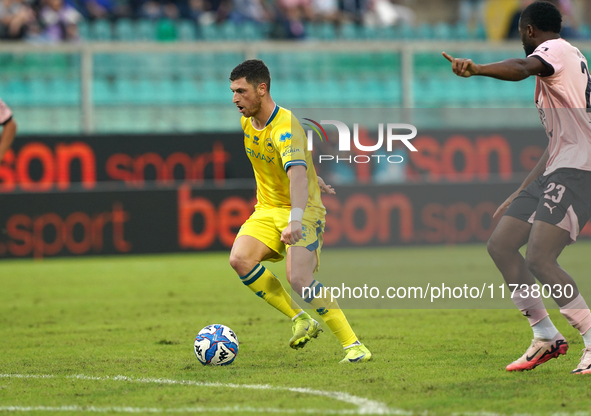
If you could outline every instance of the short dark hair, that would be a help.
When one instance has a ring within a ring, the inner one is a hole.
[[[267,91],[270,91],[271,85],[271,78],[269,70],[262,60],[254,59],[244,61],[233,69],[230,76],[230,81],[234,81],[245,77],[247,82],[257,88],[261,83],[265,83],[267,86]]]
[[[562,15],[555,5],[547,1],[536,1],[527,7],[521,14],[521,24],[524,29],[527,25],[531,25],[544,32],[560,33],[562,28]]]

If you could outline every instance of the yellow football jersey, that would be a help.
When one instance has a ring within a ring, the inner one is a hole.
[[[245,150],[252,164],[257,185],[257,203],[256,208],[291,208],[290,191],[290,183],[286,170],[291,166],[303,166],[307,168],[308,190],[308,198],[306,213],[312,211],[319,217],[324,217],[326,211],[321,200],[321,194],[311,152],[307,150],[305,133],[299,122],[290,111],[276,105],[272,114],[262,130],[257,130],[252,124],[251,118],[242,117],[241,122],[244,133]]]

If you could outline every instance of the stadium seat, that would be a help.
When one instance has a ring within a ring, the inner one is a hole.
[[[386,104],[383,94],[384,89],[382,84],[377,79],[373,78],[365,81],[365,91],[367,95],[367,105],[382,105]]]
[[[435,38],[434,31],[433,27],[431,25],[427,24],[421,24],[415,31],[415,37],[416,39],[427,40],[433,39]]]
[[[136,36],[137,40],[142,41],[156,41],[156,28],[154,22],[144,19],[140,19],[142,20],[137,21],[135,26]]]
[[[100,19],[102,20],[97,20],[92,23],[90,27],[90,39],[97,41],[109,41],[113,40],[111,24],[109,21]]]
[[[178,40],[188,42],[193,41],[197,38],[196,32],[195,25],[193,21],[185,20],[181,20],[176,23],[176,27],[178,38]]]
[[[174,104],[175,100],[178,90],[178,82],[173,82],[173,80],[169,78],[165,78],[161,79],[152,81],[154,95],[150,101],[156,103],[163,105],[167,105]]]
[[[104,78],[100,79],[95,78],[93,82],[92,90],[93,102],[96,105],[107,105],[116,103],[116,99],[114,91],[113,83],[108,81]]]
[[[344,23],[341,27],[339,32],[338,35],[339,39],[348,40],[356,40],[360,37],[359,36],[357,32],[357,26],[351,23]]]
[[[484,25],[481,24],[477,26],[476,33],[476,39],[479,40],[486,40],[487,38],[487,33],[486,29]]]
[[[208,24],[204,25],[200,25],[200,27],[201,37],[206,41],[218,41],[222,40],[222,37],[217,25],[215,24]]]
[[[2,83],[2,99],[11,106],[22,105],[34,105],[35,102],[32,96],[31,86],[29,82],[25,82],[21,77],[16,79],[11,79]]]
[[[131,104],[137,102],[136,98],[137,96],[136,92],[137,88],[136,87],[129,78],[118,77],[114,83],[114,95],[113,99],[114,103],[121,104]]]
[[[200,94],[202,94],[198,99],[199,103],[214,104],[224,104],[231,105],[232,99],[232,95],[227,81],[223,81],[209,80],[201,83],[199,90]]]
[[[433,35],[434,39],[439,40],[449,40],[453,38],[453,34],[452,29],[448,24],[444,22],[439,22],[441,23],[436,24],[433,30]]]
[[[461,41],[465,40],[469,40],[471,36],[467,25],[463,23],[459,23],[453,28],[452,29],[452,39]]]
[[[29,81],[30,89],[31,96],[29,102],[35,105],[49,105],[54,104],[54,98],[48,84],[47,79],[35,78]]]
[[[137,39],[133,23],[130,19],[121,18],[116,21],[115,28],[115,39],[122,41],[136,41]]]
[[[179,82],[178,87],[179,89],[177,97],[179,103],[195,103],[199,101],[199,94],[196,85],[195,81],[187,77],[182,77]]]
[[[320,29],[319,33],[320,35],[320,39],[328,41],[331,41],[336,39],[336,35],[334,25],[329,23],[325,23],[320,25]]]
[[[411,40],[415,38],[415,33],[414,28],[410,25],[404,23],[400,25],[395,27],[394,28],[394,38],[398,39]]]
[[[322,82],[322,94],[320,98],[322,105],[327,106],[334,106],[338,107],[340,104],[340,96],[342,95],[342,91],[341,87],[339,83],[336,79],[331,77],[332,78],[328,78]]]
[[[305,25],[305,33],[307,38],[318,40],[323,40],[327,41],[334,40],[336,36],[334,25],[327,23],[313,23]]]
[[[262,40],[264,35],[262,26],[256,24],[252,22],[245,22],[237,27],[238,31],[238,39],[249,41]]]
[[[360,30],[360,38],[363,40],[375,40],[381,37],[380,34],[381,32],[377,29],[373,27],[369,26],[362,26]]]
[[[239,36],[238,26],[235,24],[230,22],[226,22],[222,24],[221,24],[219,28],[220,30],[220,35],[222,40],[231,41],[235,41],[238,39],[240,39]]]
[[[79,38],[81,41],[85,41],[90,40],[90,29],[89,24],[87,20],[83,20],[78,23],[78,34]]]
[[[383,105],[388,106],[400,106],[402,103],[402,87],[401,82],[399,77],[393,77],[391,76],[384,79],[379,80],[380,86],[381,86],[380,95]]]
[[[59,78],[51,78],[48,83],[47,88],[52,97],[51,100],[52,104],[63,105],[80,105],[80,97],[81,89],[79,80]]]
[[[387,27],[382,29],[381,32],[381,38],[384,39],[390,40],[394,40],[398,38],[398,33],[395,27],[393,26],[389,26]]]

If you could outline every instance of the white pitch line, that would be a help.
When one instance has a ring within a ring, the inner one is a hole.
[[[144,408],[124,406],[103,407],[70,405],[53,407],[45,406],[0,406],[0,412],[31,412],[35,411],[58,412],[128,413],[197,413],[216,412],[239,413],[317,414],[336,415],[387,415],[414,416],[415,412],[388,408],[385,404],[351,395],[347,393],[317,390],[306,388],[295,388],[266,385],[244,385],[229,383],[222,383],[200,382],[189,380],[181,380],[146,378],[136,378],[124,376],[103,377],[80,375],[60,376],[66,378],[93,381],[123,381],[139,383],[147,383],[209,387],[256,389],[286,391],[311,394],[330,398],[358,406],[358,409],[344,409],[340,410],[303,408],[299,409],[273,408],[257,408],[248,406],[164,408]],[[59,378],[59,376],[51,375],[17,374],[0,374],[0,378],[41,379]],[[509,416],[502,413],[479,411],[481,412],[457,412],[450,414],[454,416]],[[591,416],[591,412],[582,411],[573,413],[563,412],[550,413],[550,416]],[[515,413],[510,416],[537,416],[529,413]],[[429,412],[423,412],[416,415],[427,415]]]
[[[468,412],[452,413],[451,416],[508,416],[508,415],[500,413],[488,412],[480,411],[482,412]],[[587,411],[580,411],[572,413],[565,412],[561,412],[549,413],[550,416],[591,416],[591,413]],[[538,413],[534,414],[530,413],[515,413],[510,416],[538,416]]]
[[[248,406],[244,407],[239,406],[217,407],[194,407],[172,408],[144,408],[124,406],[105,407],[69,405],[71,406],[58,406],[54,407],[46,406],[0,406],[0,412],[31,412],[35,411],[56,412],[83,412],[106,413],[199,413],[214,412],[237,413],[252,413],[309,414],[338,415],[362,415],[368,413],[361,413],[357,410],[304,409],[266,408],[257,408]],[[452,413],[453,416],[508,416],[504,414],[491,412],[466,412],[462,413]],[[589,416],[591,413],[587,412],[581,412],[569,413],[559,412],[551,414],[551,416]],[[510,416],[536,416],[530,413],[518,413]],[[418,413],[424,416],[428,412]]]
[[[80,406],[72,405],[70,406],[58,406],[54,407],[44,406],[6,406],[0,407],[0,412],[31,412],[35,411],[54,412],[82,412],[105,413],[211,413],[215,412],[234,413],[258,413],[303,414],[301,413],[319,415],[317,414],[336,415],[361,415],[357,410],[339,410],[317,409],[295,409],[273,408],[263,408],[234,406],[222,407],[195,407],[173,408],[144,408],[124,406],[118,407],[112,407]]]
[[[357,409],[339,411],[335,414],[389,415],[409,416],[413,413],[399,409],[390,409],[386,404],[352,395],[344,392],[326,391],[304,388],[275,386],[269,385],[224,383],[210,382],[201,382],[189,380],[179,380],[156,378],[137,378],[124,376],[120,375],[112,377],[108,376],[99,377],[79,374],[64,377],[82,380],[97,381],[123,381],[137,383],[144,383],[178,385],[223,388],[267,390],[285,391],[308,394],[330,398],[342,402],[357,406]],[[0,374],[0,378],[32,378],[36,379],[57,378],[53,375]],[[305,410],[291,409],[275,409],[279,411],[307,412]],[[318,409],[310,409],[312,413],[318,413]],[[324,410],[319,413],[327,413]],[[164,412],[169,410],[162,409]]]

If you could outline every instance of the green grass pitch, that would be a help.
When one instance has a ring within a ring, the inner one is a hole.
[[[568,355],[525,373],[507,373],[504,366],[521,355],[530,343],[531,329],[515,309],[355,309],[345,311],[354,329],[374,354],[374,361],[360,365],[338,365],[344,353],[329,329],[302,350],[294,351],[287,346],[291,333],[290,322],[243,286],[227,264],[227,253],[199,254],[2,261],[0,269],[0,413],[51,414],[195,413],[220,414],[413,414],[417,415],[480,414],[587,414],[591,401],[590,376],[573,376],[568,373],[577,365],[583,341],[555,309],[549,311],[554,322],[571,343]],[[351,259],[375,265],[371,273],[385,273],[395,284],[399,275],[411,280],[414,276],[437,275],[439,281],[467,273],[499,285],[502,281],[483,245],[347,250],[326,249],[322,254],[323,264],[345,263]],[[240,351],[234,363],[226,367],[203,367],[192,351],[193,338],[204,325],[218,322],[230,326],[240,338]],[[565,250],[560,263],[581,282],[589,279],[589,242],[581,242]],[[281,277],[284,263],[269,266]],[[379,262],[386,257],[394,269]]]

